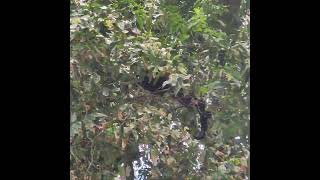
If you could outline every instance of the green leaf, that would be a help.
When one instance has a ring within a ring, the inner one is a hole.
[[[80,18],[78,17],[74,17],[76,18],[71,18],[71,24],[76,25],[80,24],[81,22]]]
[[[209,89],[208,87],[200,87],[198,91],[198,93],[201,97],[202,96],[207,93],[208,93]]]
[[[102,113],[94,113],[93,116],[96,117],[107,117],[107,115]]]
[[[178,67],[178,71],[181,73],[185,75],[187,75],[187,70],[185,66],[181,63],[179,63]]]

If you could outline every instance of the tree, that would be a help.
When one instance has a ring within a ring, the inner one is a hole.
[[[70,88],[71,98],[70,170],[72,179],[109,179],[113,178],[142,179],[147,177],[170,179],[244,179],[248,176],[248,168],[249,146],[248,142],[249,130],[250,97],[249,8],[248,1],[183,0],[143,0],[93,0],[85,1],[71,0],[70,31],[70,68],[71,84]],[[212,112],[213,118],[209,120],[208,129],[205,139],[198,141],[191,136],[198,130],[198,115],[195,109],[183,107],[172,97],[181,89],[187,94],[206,101],[208,111]],[[168,83],[172,85],[174,91],[170,96],[168,92],[161,96],[152,94],[137,84],[145,74],[147,68],[149,77],[157,78],[167,73],[171,74]]]

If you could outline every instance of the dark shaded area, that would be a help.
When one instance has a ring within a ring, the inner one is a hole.
[[[211,112],[205,111],[205,102],[201,101],[198,101],[196,106],[200,116],[200,121],[201,129],[199,133],[195,136],[195,139],[199,140],[204,138],[205,136],[205,134],[207,130],[208,123],[208,119],[211,118],[212,114]]]
[[[227,51],[223,50],[220,50],[218,53],[218,57],[219,65],[224,66],[226,62],[225,61],[225,52]]]

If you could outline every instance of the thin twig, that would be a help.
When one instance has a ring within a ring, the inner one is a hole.
[[[91,158],[90,156],[91,159],[88,166],[87,171],[88,172],[90,173],[90,170],[89,172],[91,165],[92,167],[94,156],[94,148],[95,150],[94,145],[94,139],[89,138],[89,136],[88,139],[90,139],[91,143],[90,154]]]

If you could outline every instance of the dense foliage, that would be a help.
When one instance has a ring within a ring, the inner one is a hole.
[[[249,150],[250,70],[249,36],[250,32],[249,21],[249,0],[91,0],[85,1],[71,0],[70,33],[71,118],[70,123],[70,171],[72,179],[206,179],[247,179],[249,175]],[[207,102],[207,111],[212,112],[213,116],[208,123],[208,132],[202,141],[195,140],[192,136],[199,128],[197,110],[183,107],[167,94],[160,96],[152,94],[137,84],[140,78],[146,75],[156,78],[167,73],[171,74],[168,83],[174,87],[174,94],[181,90]]]

